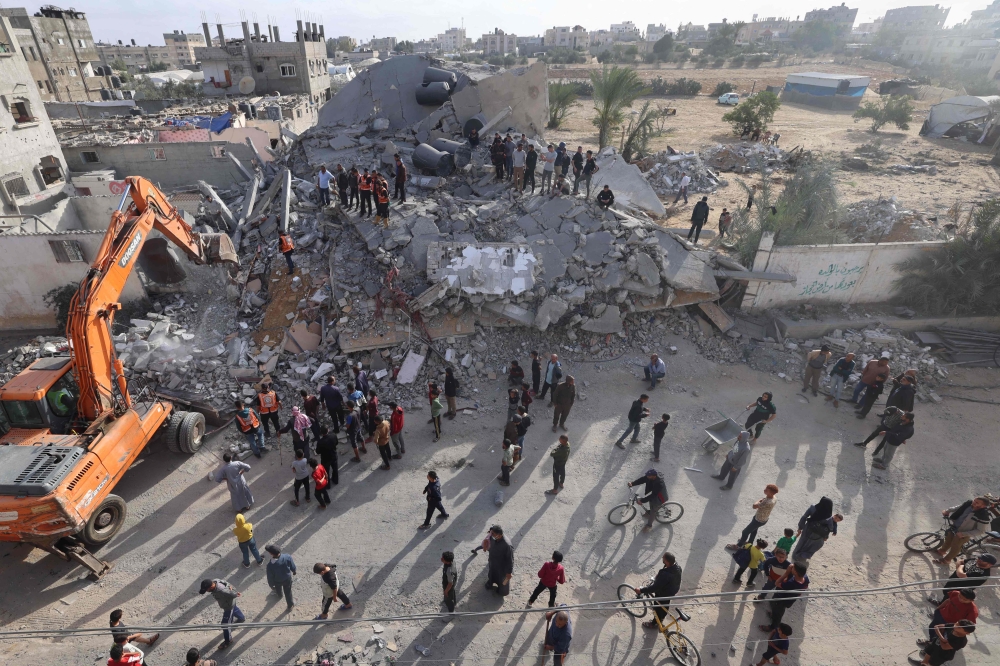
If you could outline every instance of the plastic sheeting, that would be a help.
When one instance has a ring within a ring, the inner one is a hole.
[[[1000,96],[979,97],[966,95],[953,97],[931,107],[927,117],[925,134],[930,138],[940,138],[955,125],[964,122],[974,122],[986,119],[991,113],[990,106],[991,102],[1000,101]]]

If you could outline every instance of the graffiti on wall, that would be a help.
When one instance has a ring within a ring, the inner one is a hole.
[[[819,295],[837,292],[850,291],[856,284],[864,269],[862,265],[836,264],[830,264],[829,266],[818,271],[817,278],[810,283],[803,286],[798,295],[803,296]]]

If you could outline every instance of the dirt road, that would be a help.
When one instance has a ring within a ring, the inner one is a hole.
[[[293,612],[267,590],[263,569],[243,569],[231,528],[233,515],[225,487],[205,480],[218,463],[225,437],[214,440],[193,458],[153,449],[117,487],[131,507],[127,527],[101,554],[116,564],[98,585],[82,580],[82,572],[38,550],[1,545],[0,621],[6,629],[105,626],[111,609],[124,608],[129,625],[218,622],[222,614],[211,599],[196,594],[201,578],[225,577],[243,593],[238,603],[250,620],[310,619],[319,612],[320,590],[313,562],[335,562],[355,608],[337,617],[406,615],[440,609],[440,554],[452,549],[459,572],[459,611],[522,609],[537,580],[535,573],[555,548],[565,553],[568,582],[558,593],[562,603],[612,600],[619,582],[641,583],[656,571],[662,551],[670,549],[684,568],[682,593],[730,591],[734,565],[723,546],[737,538],[766,482],[780,485],[779,502],[761,536],[772,543],[821,495],[829,495],[847,519],[815,559],[810,574],[814,590],[866,588],[930,578],[944,574],[926,556],[906,552],[901,544],[908,533],[938,527],[941,509],[996,486],[994,408],[950,400],[940,405],[917,406],[917,433],[885,473],[871,470],[866,453],[851,445],[872,430],[874,415],[863,423],[819,398],[801,399],[797,385],[741,366],[719,366],[702,359],[688,342],[668,333],[662,341],[681,350],[667,359],[668,381],[652,392],[651,412],[672,414],[661,465],[671,496],[687,508],[680,522],[643,535],[640,520],[615,528],[606,519],[609,508],[627,497],[626,483],[650,468],[651,430],[643,425],[642,442],[622,451],[613,447],[631,400],[644,389],[638,355],[607,363],[565,362],[583,393],[569,419],[572,451],[565,491],[552,499],[548,451],[554,443],[543,404],[536,402],[523,462],[515,469],[501,509],[494,506],[505,388],[498,380],[467,396],[483,405],[480,414],[445,422],[442,441],[432,445],[427,408],[408,412],[407,455],[388,472],[380,471],[373,445],[361,465],[352,463],[343,445],[332,509],[320,513],[313,503],[293,508],[287,437],[282,466],[274,450],[248,474],[257,503],[249,513],[260,546],[276,542],[298,562]],[[796,632],[787,664],[900,664],[927,623],[928,603],[913,594],[798,602],[785,616]],[[539,615],[516,613],[454,621],[382,622],[398,652],[369,652],[358,660],[374,664],[387,654],[402,663],[536,664],[545,625]],[[197,646],[224,664],[292,664],[319,648],[335,651],[364,645],[372,635],[370,623],[346,627],[241,631],[229,652],[214,654],[218,632],[165,635],[147,657],[150,664],[181,663],[188,647]],[[670,663],[664,641],[622,613],[574,612],[573,662],[601,664]],[[702,428],[726,415],[735,416],[764,389],[774,391],[779,418],[767,428],[733,491],[724,492],[710,476],[721,463],[723,452],[707,456],[700,448]],[[684,629],[701,649],[705,664],[746,664],[766,610],[746,603],[690,607],[693,619]],[[3,651],[9,663],[103,665],[111,640],[103,637],[4,642]],[[492,523],[501,523],[516,549],[512,594],[504,601],[483,589],[486,557],[469,555]],[[967,663],[987,663],[998,638],[996,620],[1000,607],[994,589],[979,596],[980,627],[965,652]],[[440,472],[449,519],[420,532],[425,505],[420,492],[428,469]],[[951,375],[960,384],[997,384],[994,370],[967,370]],[[426,659],[414,651],[417,644],[431,649]]]

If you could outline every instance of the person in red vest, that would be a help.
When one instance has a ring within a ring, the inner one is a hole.
[[[258,407],[264,430],[265,437],[270,438],[270,429],[269,424],[274,426],[276,434],[280,440],[280,424],[278,412],[281,405],[280,401],[269,383],[263,383],[258,393]]]
[[[288,269],[288,274],[291,275],[294,271],[295,266],[292,259],[292,255],[294,251],[294,244],[290,236],[285,232],[279,232],[279,250],[284,256],[286,260]]]
[[[360,204],[359,213],[361,217],[366,217],[372,213],[372,203],[373,179],[366,167],[359,178]]]
[[[235,401],[236,412],[235,417],[238,427],[243,434],[249,444],[252,451],[257,458],[261,458],[261,452],[265,446],[264,437],[260,427],[261,423],[257,413],[250,407],[243,404],[239,399]]]
[[[376,210],[375,223],[384,225],[388,229],[389,204],[388,183],[376,170],[375,174],[376,178],[375,192],[376,200]]]

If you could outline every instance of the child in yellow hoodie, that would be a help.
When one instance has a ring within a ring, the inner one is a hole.
[[[746,564],[742,564],[737,571],[732,582],[738,585],[742,583],[742,575],[747,568],[751,569],[747,581],[747,587],[753,587],[755,578],[758,573],[760,564],[764,562],[766,558],[764,552],[768,545],[767,541],[763,539],[757,539],[755,544],[748,543],[741,548],[749,551],[749,560]]]
[[[237,514],[235,518],[235,526],[232,531],[238,540],[238,545],[243,555],[243,567],[250,568],[250,554],[252,553],[259,567],[263,563],[263,559],[258,550],[254,537],[252,524],[246,521],[243,514]]]

